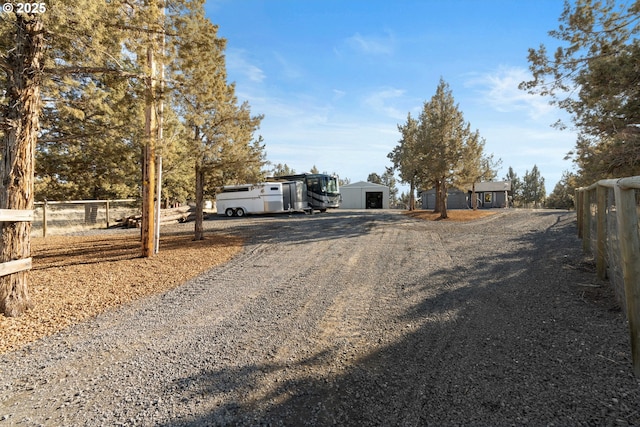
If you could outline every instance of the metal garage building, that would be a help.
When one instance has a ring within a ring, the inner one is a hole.
[[[360,181],[358,182],[340,186],[340,192],[342,196],[342,201],[340,207],[346,209],[389,209],[389,187],[382,185],[369,182]]]

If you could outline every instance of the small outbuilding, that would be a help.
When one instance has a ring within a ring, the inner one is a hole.
[[[480,182],[475,184],[475,194],[478,208],[502,208],[510,206],[511,194],[511,181],[500,181],[498,182]],[[447,209],[464,209],[472,207],[472,189],[463,190],[456,188],[449,188],[447,194]],[[436,197],[436,193],[434,188],[420,193],[422,209],[435,209]]]
[[[340,191],[342,198],[340,208],[349,209],[389,209],[389,187],[379,184],[368,182],[361,181],[341,186]]]

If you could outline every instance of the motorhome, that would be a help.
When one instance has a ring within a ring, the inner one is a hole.
[[[247,184],[228,186],[223,187],[222,191],[216,197],[216,206],[218,215],[224,215],[228,217],[240,217],[250,214],[297,212],[305,212],[309,210],[307,199],[306,185],[300,181],[288,181],[284,182],[269,182],[254,184]]]
[[[275,181],[296,181],[303,182],[306,187],[307,198],[310,208],[324,212],[328,209],[340,207],[341,196],[339,190],[338,177],[334,175],[320,174],[304,173],[300,174],[275,177],[269,179]]]

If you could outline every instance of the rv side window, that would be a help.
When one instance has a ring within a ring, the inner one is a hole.
[[[223,193],[242,192],[248,192],[250,188],[246,187],[242,187],[240,188],[231,188],[223,189]]]

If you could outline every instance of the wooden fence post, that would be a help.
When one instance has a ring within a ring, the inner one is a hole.
[[[640,240],[638,228],[638,218],[634,188],[624,188],[619,184],[614,187],[615,194],[617,219],[619,234],[619,242],[621,250],[622,265],[626,303],[630,334],[634,374],[640,378],[640,256]]]
[[[105,204],[106,216],[106,227],[108,230],[110,223],[110,218],[109,209],[110,205],[109,200],[106,200]]]
[[[575,198],[576,202],[575,202],[577,221],[577,225],[578,237],[582,239],[582,225],[583,219],[582,214],[583,204],[582,199],[583,201],[584,191],[581,189],[575,189]]]
[[[583,221],[582,219],[582,241],[583,251],[586,253],[590,253],[591,240],[590,242],[591,235],[590,231],[591,229],[590,225],[591,221],[590,196],[590,190],[584,188],[582,198],[583,203],[582,212]]]
[[[43,221],[42,227],[43,234],[43,238],[46,237],[47,231],[47,201],[45,198],[43,205],[43,217],[42,221]]]
[[[598,184],[596,189],[597,207],[597,245],[596,262],[597,276],[603,280],[606,278],[606,214],[607,188]]]

